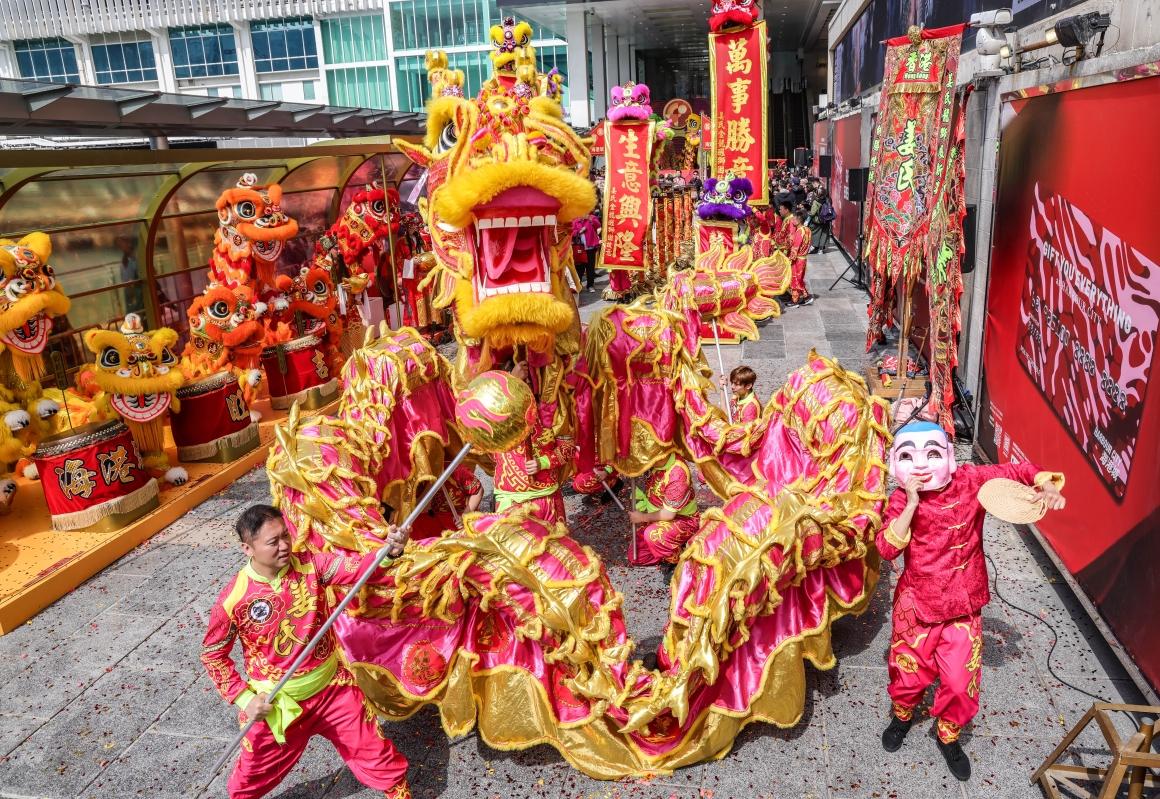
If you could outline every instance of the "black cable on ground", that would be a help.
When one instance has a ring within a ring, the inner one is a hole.
[[[1059,635],[1055,628],[1044,618],[1009,601],[998,591],[998,570],[991,556],[984,553],[986,559],[994,573],[992,584],[992,590],[996,597],[1004,604],[1028,616],[1047,627],[1054,636],[1047,657],[1047,667],[1049,672],[1059,683],[1100,702],[1113,704],[1114,702],[1087,691],[1065,680],[1056,673],[1051,664],[1051,658],[1055,648],[1059,641]],[[1139,722],[1137,716],[1128,711],[1119,711],[1129,716],[1135,727]]]

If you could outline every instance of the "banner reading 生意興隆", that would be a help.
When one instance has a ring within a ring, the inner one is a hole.
[[[620,121],[605,121],[606,170],[602,236],[603,240],[599,268],[612,267],[620,269],[644,269],[646,242],[651,220],[649,177],[652,147],[655,136],[655,122],[642,120],[624,120]]]

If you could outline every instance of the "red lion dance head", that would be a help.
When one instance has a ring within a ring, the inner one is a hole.
[[[713,32],[720,32],[731,26],[748,27],[756,22],[760,7],[758,0],[715,0],[709,22],[710,27]]]

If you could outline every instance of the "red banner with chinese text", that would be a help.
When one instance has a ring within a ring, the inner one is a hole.
[[[601,156],[605,155],[605,127],[602,122],[592,129],[593,143],[590,148],[590,154],[593,156]]]
[[[645,269],[645,247],[651,215],[649,183],[649,167],[653,142],[655,138],[655,121],[624,120],[615,122],[605,121],[605,155],[606,161],[605,200],[603,208],[603,241],[598,268],[608,267],[630,269]]]
[[[768,146],[766,134],[767,106],[767,44],[766,23],[762,21],[749,28],[710,34],[710,69],[712,85],[712,174],[719,178],[730,172],[739,177],[745,177],[753,183],[754,191],[749,201],[752,206],[768,205],[770,200],[766,167],[768,156]]]

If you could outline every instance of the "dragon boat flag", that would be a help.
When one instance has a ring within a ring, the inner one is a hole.
[[[710,34],[710,62],[712,102],[712,173],[720,178],[728,172],[751,181],[755,189],[749,200],[751,205],[765,206],[770,202],[767,171],[768,143],[766,135],[767,107],[767,38],[765,20],[753,25]]]
[[[649,172],[656,131],[654,120],[604,121],[606,156],[605,199],[603,207],[603,245],[600,266],[627,269],[645,269],[646,238],[650,229],[651,201],[649,186]]]

